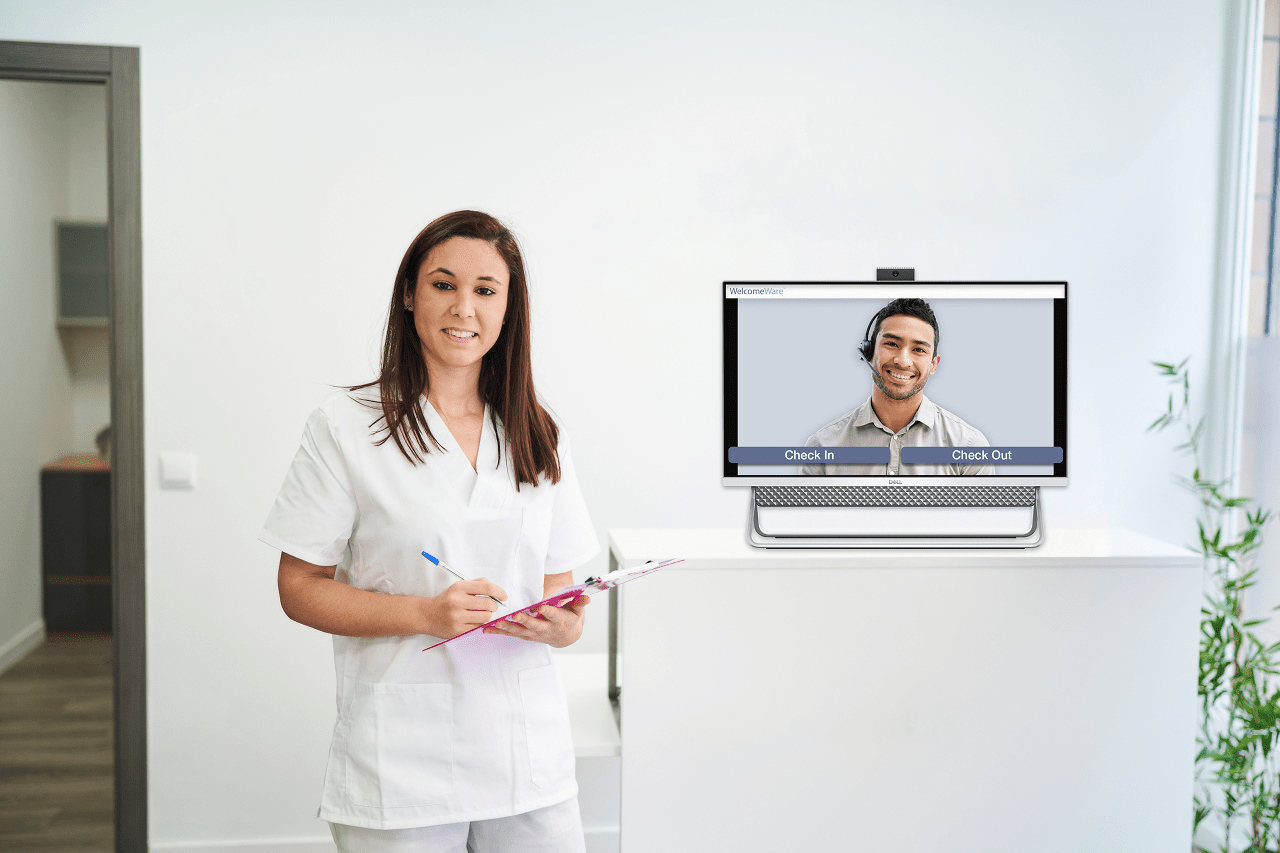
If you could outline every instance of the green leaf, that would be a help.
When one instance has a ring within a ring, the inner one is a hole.
[[[1204,417],[1191,422],[1189,357],[1177,362],[1153,362],[1155,369],[1182,390],[1178,401],[1170,390],[1165,409],[1146,429],[1163,430],[1176,423],[1186,427],[1185,440],[1174,449],[1192,454],[1191,477],[1175,476],[1175,482],[1192,493],[1199,505],[1196,529],[1203,560],[1205,588],[1200,619],[1197,692],[1202,714],[1197,733],[1196,786],[1192,815],[1196,826],[1213,814],[1228,827],[1234,823],[1247,831],[1253,842],[1247,849],[1256,853],[1280,850],[1280,641],[1265,644],[1254,631],[1265,631],[1269,618],[1244,618],[1243,599],[1257,583],[1258,568],[1243,559],[1262,545],[1264,525],[1271,519],[1271,511],[1256,506],[1251,498],[1237,494],[1231,479],[1207,479],[1199,466],[1199,452],[1205,429]]]

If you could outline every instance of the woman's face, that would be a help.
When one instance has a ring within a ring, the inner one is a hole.
[[[484,240],[456,237],[440,243],[431,250],[419,268],[416,287],[407,302],[412,309],[415,327],[423,347],[423,353],[429,371],[477,366],[497,340],[502,330],[507,304],[509,274],[506,264],[495,248]]]

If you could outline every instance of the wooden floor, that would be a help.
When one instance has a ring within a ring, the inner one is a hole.
[[[0,850],[16,853],[113,853],[112,661],[110,635],[52,637],[0,676]]]

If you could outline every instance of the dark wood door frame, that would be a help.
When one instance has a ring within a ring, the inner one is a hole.
[[[112,552],[114,704],[115,846],[117,853],[147,852],[146,674],[143,420],[139,48],[0,41],[0,78],[104,84],[107,100],[110,321],[109,335],[112,445]]]

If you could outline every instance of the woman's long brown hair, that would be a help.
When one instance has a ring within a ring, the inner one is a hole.
[[[506,263],[509,275],[505,323],[497,341],[483,358],[478,390],[482,400],[489,405],[495,433],[500,419],[518,490],[523,482],[537,487],[540,475],[556,484],[562,476],[558,454],[558,430],[553,420],[537,400],[532,377],[529,302],[523,257],[512,233],[491,215],[466,209],[445,215],[426,226],[411,243],[400,264],[391,298],[378,380],[348,389],[354,391],[375,387],[379,390],[381,414],[373,423],[388,433],[376,442],[379,446],[390,438],[413,465],[423,462],[433,447],[444,450],[427,425],[421,402],[429,389],[429,375],[412,314],[404,304],[413,295],[420,267],[433,247],[456,237],[482,240],[494,247]]]

